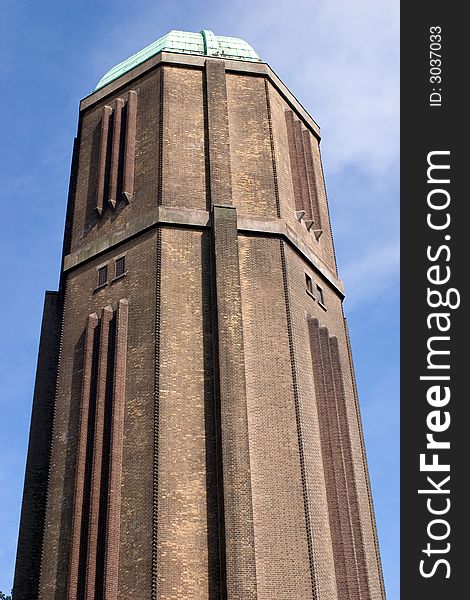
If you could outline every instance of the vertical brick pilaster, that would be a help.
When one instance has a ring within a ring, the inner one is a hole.
[[[328,458],[324,461],[331,533],[332,538],[339,599],[370,600],[370,595],[359,510],[345,393],[338,342],[337,337],[330,337],[327,328],[320,328],[317,319],[309,319],[308,324],[310,338],[318,414],[320,419],[320,431],[323,455]]]
[[[123,175],[122,194],[126,201],[129,202],[132,200],[134,192],[134,171],[135,161],[136,139],[137,96],[137,94],[133,89],[128,94],[127,109],[126,126]]]
[[[306,129],[302,131],[302,137],[304,152],[307,178],[308,182],[310,202],[312,218],[314,222],[314,226],[316,230],[321,229],[322,225],[321,220],[319,204],[320,194],[317,180],[316,180],[310,136],[312,134]]]
[[[127,348],[128,304],[127,299],[121,299],[118,304],[115,328],[115,346],[113,388],[113,399],[110,440],[108,503],[105,550],[104,589],[103,600],[117,600],[118,594],[118,580],[120,533],[121,497],[121,485],[124,429],[125,395]]]
[[[359,600],[354,548],[354,543],[349,512],[349,506],[346,477],[344,469],[343,442],[341,434],[331,358],[328,330],[322,326],[319,330],[320,347],[325,384],[325,395],[319,400],[324,403],[324,409],[327,413],[328,431],[325,425],[324,434],[329,435],[331,440],[330,463],[334,473],[334,481],[335,489],[330,491],[331,496],[336,495],[338,507],[338,522],[334,523],[338,529],[339,537],[337,541],[340,545],[344,558],[345,580],[348,589],[347,600]]]
[[[107,374],[108,358],[108,347],[110,322],[113,316],[112,306],[108,306],[102,310],[100,326],[99,357],[97,379],[95,425],[93,441],[93,454],[90,499],[90,506],[88,540],[88,547],[86,575],[86,597],[92,599],[95,593],[98,552],[99,525],[103,455]]]
[[[94,312],[88,318],[85,337],[83,371],[81,398],[79,431],[78,435],[77,458],[75,477],[74,506],[73,511],[70,561],[67,600],[75,600],[78,596],[78,587],[80,560],[82,521],[88,515],[83,515],[83,506],[85,494],[85,478],[90,407],[92,376],[93,355],[95,336],[95,331],[98,325],[98,317]]]
[[[295,129],[294,116],[292,111],[288,110],[285,113],[288,144],[291,169],[291,173],[293,188],[295,205],[295,209],[299,211],[303,210],[307,214],[307,207],[304,202],[300,178],[300,168],[298,162],[298,156],[295,138]]]
[[[257,597],[250,465],[243,336],[237,230],[237,216],[235,207],[213,206],[213,221],[214,298],[216,307],[218,387],[220,410],[220,439],[222,466],[225,533],[226,577],[227,596],[229,600],[249,600]]]
[[[332,435],[331,411],[327,398],[327,382],[323,360],[319,325],[317,319],[309,319],[308,323],[315,387],[317,407],[319,419],[322,453],[323,457],[332,457],[335,450],[335,441]],[[349,591],[346,568],[346,563],[343,548],[340,513],[340,501],[337,493],[336,480],[336,473],[333,460],[327,458],[324,462],[325,482],[328,501],[328,510],[333,551],[338,595],[338,600],[349,600]]]
[[[113,121],[112,146],[111,149],[110,177],[109,190],[109,196],[108,201],[111,207],[115,208],[118,198],[120,150],[121,144],[121,134],[122,116],[124,104],[124,100],[121,98],[117,98],[115,102]]]
[[[305,219],[312,219],[312,214],[309,194],[304,148],[302,134],[302,124],[300,120],[294,120],[294,140],[297,159],[297,164],[299,176],[299,185],[303,208],[306,212]]]
[[[205,63],[206,68],[205,79],[207,102],[207,142],[209,158],[210,188],[211,205],[232,203],[232,191],[230,157],[229,134],[225,66],[225,62],[219,59],[207,59]]]
[[[104,106],[102,110],[101,127],[99,153],[98,162],[96,198],[96,210],[101,216],[106,204],[104,196],[105,192],[106,168],[108,149],[109,129],[109,125],[112,112],[112,108],[109,106]]]
[[[364,545],[358,503],[358,499],[355,478],[350,435],[346,405],[346,400],[339,352],[338,341],[336,337],[330,337],[330,352],[338,418],[343,456],[344,470],[347,488],[349,515],[351,526],[355,556],[355,560],[358,594],[359,600],[370,600],[369,587],[364,550]]]

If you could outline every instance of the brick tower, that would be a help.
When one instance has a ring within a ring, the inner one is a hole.
[[[27,464],[14,589],[14,600],[216,600],[380,600],[384,593],[366,461],[347,328],[342,309],[343,287],[337,274],[319,149],[320,129],[287,88],[246,42],[203,31],[199,34],[173,31],[110,71],[80,106],[78,132],[74,147],[59,292],[46,292]]]

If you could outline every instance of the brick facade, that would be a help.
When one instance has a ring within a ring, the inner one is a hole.
[[[343,289],[337,274],[319,148],[319,128],[266,65],[163,52],[82,101],[72,169],[60,291],[47,294],[38,366],[14,589],[14,600],[115,600],[247,599],[384,600],[384,591],[348,335],[342,309]],[[116,277],[115,261],[123,256],[126,269]],[[98,286],[98,269],[107,266],[105,283]]]

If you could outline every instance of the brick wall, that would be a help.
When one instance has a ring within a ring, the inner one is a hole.
[[[163,181],[162,204],[171,206],[206,209],[206,190],[204,116],[203,87],[203,71],[192,70],[164,67],[163,129]]]
[[[237,207],[240,213],[277,217],[272,165],[271,146],[268,124],[268,118],[265,89],[263,79],[234,74],[228,74],[226,79],[228,104],[229,132],[233,195],[233,202]]]
[[[121,479],[109,475],[114,491],[110,511],[113,528],[98,534],[98,579],[104,581],[107,600],[126,598],[178,600],[185,598],[289,598],[325,600],[383,598],[383,590],[360,420],[334,256],[316,128],[267,68],[212,59],[174,55],[171,61],[154,65],[120,87],[116,81],[85,104],[80,117],[69,202],[66,253],[83,250],[66,264],[61,284],[64,318],[52,433],[51,422],[55,358],[45,362],[41,343],[14,599],[29,599],[33,577],[26,574],[26,561],[32,561],[31,574],[40,572],[39,599],[79,598],[88,572],[82,556],[76,582],[71,577],[71,537],[77,535],[77,472],[89,488],[92,476],[80,474],[79,444],[84,380],[85,333],[89,316],[108,306],[114,316],[119,300],[128,300],[128,342],[116,342],[126,355],[125,386],[113,391],[110,422],[117,417],[123,428],[117,439]],[[137,95],[134,195],[99,214],[96,210],[104,106],[124,106],[132,89]],[[303,175],[311,194],[315,183],[316,218],[324,232],[317,238],[297,216],[286,122],[288,110],[308,154]],[[329,387],[320,386],[308,323],[316,319],[333,355]],[[31,497],[45,497],[48,452],[51,447],[43,544],[26,545],[42,529],[41,502],[33,509]],[[43,333],[43,340],[54,339],[49,351],[58,353],[58,325]],[[114,280],[114,261],[125,254],[126,275]],[[108,264],[108,284],[98,288],[98,268]],[[240,214],[244,217],[252,232],[237,230]],[[93,434],[88,438],[85,464],[90,463]],[[107,580],[102,572],[108,560],[114,567]],[[333,405],[338,412],[330,432],[329,420]],[[303,247],[315,255],[319,269],[306,256]],[[163,221],[158,207],[173,207]],[[306,292],[306,275],[312,280],[313,295]],[[317,284],[322,288],[323,302],[315,298]],[[39,446],[37,468],[31,463]],[[102,557],[111,543],[111,557]],[[104,456],[105,471],[113,472]],[[37,423],[46,424],[40,435]],[[86,526],[79,535],[90,535]]]
[[[44,546],[41,577],[40,598],[65,597],[69,568],[69,555],[82,378],[84,334],[88,315],[115,303],[122,298],[127,298],[129,303],[129,321],[125,423],[123,450],[120,568],[120,594],[134,593],[141,597],[148,597],[150,590],[150,580],[152,537],[152,507],[153,415],[155,367],[155,273],[156,253],[155,234],[152,233],[88,263],[73,272],[67,280],[59,381],[57,390]],[[114,258],[126,251],[127,275],[97,291],[97,266],[107,262],[109,266],[109,280],[113,275],[112,270]]]
[[[161,270],[160,344],[158,411],[158,471],[157,476],[158,514],[156,571],[158,598],[175,600],[183,597],[208,598],[210,593],[217,596],[219,589],[217,552],[218,525],[215,464],[214,433],[215,424],[211,351],[209,243],[206,233],[181,229],[162,230]]]

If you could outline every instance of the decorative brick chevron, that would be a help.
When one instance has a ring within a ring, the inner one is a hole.
[[[310,131],[304,128],[301,121],[295,118],[294,113],[290,110],[286,110],[285,114],[291,170],[295,203],[295,209],[299,215],[299,220],[303,219],[308,230],[312,229],[317,240],[321,237],[322,227],[320,208],[320,194],[315,172],[310,136]]]

